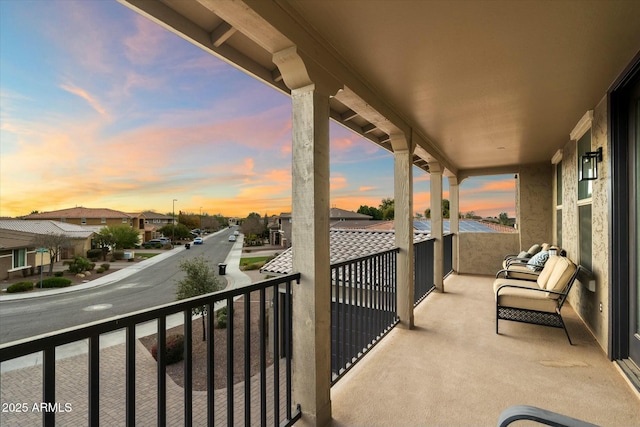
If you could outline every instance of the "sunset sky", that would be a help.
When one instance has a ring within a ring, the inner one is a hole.
[[[135,212],[153,210],[163,213],[171,212],[175,198],[175,210],[244,217],[251,212],[277,214],[291,210],[291,99],[228,65],[116,2],[67,0],[0,0],[0,216],[15,216],[80,206]],[[331,206],[356,211],[360,205],[378,206],[383,198],[393,198],[393,155],[336,124],[331,123]],[[515,215],[515,184],[513,175],[467,179],[460,187],[461,211],[496,217],[501,212]],[[414,172],[414,212],[423,213],[429,206],[429,175],[416,168]],[[449,197],[446,178],[444,198]]]

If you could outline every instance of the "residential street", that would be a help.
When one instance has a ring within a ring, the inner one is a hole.
[[[136,311],[175,301],[175,284],[183,275],[178,266],[181,260],[201,255],[210,261],[217,275],[219,262],[223,264],[234,244],[227,239],[234,229],[225,229],[206,237],[203,245],[192,245],[188,251],[183,247],[176,247],[172,255],[145,268],[142,263],[154,260],[142,261],[140,269],[126,278],[101,286],[57,294],[25,299],[0,301],[0,343],[5,343]],[[222,277],[222,284],[226,286],[226,279]]]

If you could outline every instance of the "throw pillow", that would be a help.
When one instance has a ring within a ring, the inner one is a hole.
[[[530,258],[531,256],[531,254],[526,251],[521,251],[517,256],[517,258]]]
[[[527,267],[532,271],[541,271],[549,257],[549,251],[541,251],[532,257],[527,263]]]

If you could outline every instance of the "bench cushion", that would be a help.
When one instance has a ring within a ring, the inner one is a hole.
[[[577,268],[575,264],[567,258],[563,257],[555,257],[557,258],[550,276],[546,283],[545,289],[559,292],[563,292]],[[555,297],[551,294],[549,294],[550,297]]]
[[[531,289],[539,289],[536,282],[525,282],[517,280],[501,279],[494,280],[494,291],[496,296],[496,300],[499,306],[519,308],[554,313],[557,307],[557,300],[546,297],[547,292],[533,291],[528,289],[514,288],[509,287],[500,289],[499,295],[497,292],[501,285],[510,284],[521,286],[526,286],[529,284]]]

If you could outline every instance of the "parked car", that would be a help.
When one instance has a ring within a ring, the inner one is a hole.
[[[199,245],[203,244],[203,239],[201,237],[197,237],[193,240],[193,244],[195,245]]]
[[[234,231],[234,235],[237,236],[239,235],[239,231],[235,230],[237,231]]]
[[[231,242],[235,242],[236,240],[236,236],[234,235],[230,235],[228,240]]]
[[[142,244],[141,246],[145,248],[161,247],[167,244],[170,244],[170,239],[166,238],[159,238],[157,239],[152,239],[143,243]]]

